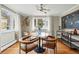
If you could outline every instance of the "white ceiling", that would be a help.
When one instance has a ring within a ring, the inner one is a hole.
[[[18,13],[26,15],[37,16],[41,16],[45,15],[50,16],[59,16],[66,11],[71,8],[75,6],[75,4],[46,4],[46,8],[51,10],[46,13],[48,14],[44,14],[44,13],[37,10],[36,7],[36,6],[40,4],[4,4],[4,5]]]

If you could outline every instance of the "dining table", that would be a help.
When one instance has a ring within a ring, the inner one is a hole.
[[[45,50],[43,47],[43,40],[42,39],[47,37],[48,35],[48,33],[42,32],[40,33],[42,34],[37,35],[38,39],[38,45],[36,49],[35,48],[35,52],[39,53],[43,53]]]
[[[43,40],[42,39],[47,37],[49,34],[50,36],[50,34],[46,32],[41,32],[39,35],[38,32],[32,32],[28,35],[32,36],[29,38],[37,37],[38,39],[38,44],[34,51],[38,53],[42,53],[46,50],[43,48]],[[26,33],[26,35],[27,35],[27,34]]]

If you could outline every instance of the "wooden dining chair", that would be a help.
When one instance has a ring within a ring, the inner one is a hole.
[[[37,47],[37,44],[33,43],[39,40],[36,38],[32,38],[34,39],[29,40],[29,37],[23,37],[19,42],[19,47],[20,45],[19,52],[21,55],[21,50],[25,52],[26,53],[30,52],[31,51]]]
[[[47,42],[43,44],[44,45],[42,46],[47,48],[47,52],[48,50],[49,49],[53,49],[54,50],[54,54],[58,53],[57,52],[57,38],[56,40],[54,36],[46,36],[48,37],[42,39]]]

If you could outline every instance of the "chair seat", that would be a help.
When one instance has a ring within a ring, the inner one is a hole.
[[[53,43],[54,44],[49,43],[51,44],[48,43],[46,43],[42,45],[47,48],[54,49],[56,45]]]
[[[54,51],[54,53],[56,53],[57,47],[56,43],[57,41],[54,36],[47,36],[47,38],[43,38],[43,41],[46,41],[46,43],[43,43],[43,47],[47,48],[48,49],[53,49]]]
[[[37,46],[37,44],[30,44],[26,46],[26,44],[21,44],[21,48],[23,51],[27,51],[28,52],[36,48]]]

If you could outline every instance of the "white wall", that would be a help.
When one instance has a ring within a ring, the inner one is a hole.
[[[59,26],[61,25],[60,22],[60,17],[58,16],[51,16],[50,23],[50,27],[51,31],[50,29],[51,33],[51,34],[56,35],[56,31],[59,30]]]
[[[48,26],[48,30],[50,34],[55,35],[56,35],[56,31],[59,30],[59,26],[61,26],[61,20],[59,16],[47,16],[48,18],[47,19],[49,20],[48,24],[49,22]],[[34,25],[32,24],[34,24],[33,20],[35,17],[31,17],[31,31],[35,30],[34,29]],[[37,18],[38,17],[36,17],[36,18]]]
[[[0,19],[2,19],[1,12],[1,8],[3,8],[7,10],[8,10],[8,12],[11,18],[10,17],[11,22],[10,20],[10,27],[11,25],[10,29],[4,30],[6,31],[1,31],[0,34],[0,49],[1,51],[0,52],[5,49],[12,45],[13,44],[17,41],[15,36],[17,36],[17,39],[20,39],[21,37],[21,28],[20,19],[20,15],[12,11],[8,8],[4,6],[2,6],[0,5],[1,6],[0,9]],[[14,34],[17,33],[17,35]],[[6,46],[3,46],[4,45]],[[2,47],[1,48],[1,46],[2,46]]]
[[[9,30],[11,31],[7,30],[9,31],[0,32],[0,47],[1,51],[2,51],[7,48],[11,45],[15,43],[17,40],[15,38],[15,31],[13,31]]]
[[[28,16],[26,16],[20,15],[20,17],[21,23],[20,21],[21,27],[21,31],[22,33],[27,32],[31,30],[30,26],[31,24],[30,25],[31,20],[30,22],[31,18],[30,16],[30,19]],[[28,22],[25,20],[28,20],[29,22],[28,26],[26,23]],[[27,17],[28,17],[28,19],[26,19]]]
[[[1,18],[1,4],[0,6],[0,20]]]
[[[62,14],[61,17],[71,13],[77,10],[79,10],[79,4],[69,9]]]
[[[32,16],[31,19],[31,31],[33,31],[37,28],[34,26],[34,19],[39,20],[37,19],[42,19],[48,21],[48,26],[46,27],[41,28],[43,29],[47,29],[48,33],[50,30],[50,17],[48,16]]]
[[[16,18],[15,23],[15,30],[17,34],[18,37],[16,38],[19,39],[22,37],[21,28],[21,22],[20,15],[19,14],[15,14],[15,20]]]

